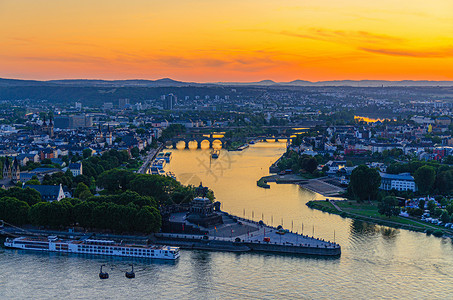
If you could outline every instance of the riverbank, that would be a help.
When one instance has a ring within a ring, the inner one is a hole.
[[[245,142],[246,143],[242,142],[234,141],[233,142],[227,143],[226,148],[227,151],[242,151],[248,148],[249,147],[249,143]]]
[[[341,197],[345,190],[342,186],[336,185],[332,183],[333,178],[325,177],[313,178],[305,177],[300,175],[292,174],[280,175],[276,174],[274,175],[264,176],[260,178],[257,182],[257,186],[264,188],[271,188],[268,184],[270,182],[274,182],[278,184],[297,184],[303,188],[322,195],[325,197]]]
[[[146,235],[120,234],[108,234],[100,232],[76,231],[72,229],[65,231],[40,229],[29,226],[22,228],[14,226],[0,228],[0,236],[5,237],[32,236],[37,237],[59,236],[69,239],[80,239],[93,238],[120,241],[125,241],[138,244],[155,244],[180,247],[184,249],[236,252],[261,252],[306,255],[324,257],[339,257],[341,253],[341,248],[339,244],[321,239],[284,230],[281,226],[277,227],[266,225],[262,221],[258,222],[231,215],[225,212],[217,212],[222,218],[222,223],[208,228],[198,225],[200,232],[196,234],[162,232]],[[178,223],[176,218],[171,218]]]
[[[306,203],[308,207],[344,217],[390,227],[400,229],[404,229],[419,232],[424,232],[428,234],[433,234],[437,236],[453,237],[453,231],[443,227],[422,222],[414,218],[398,216],[394,216],[389,218],[378,213],[377,202],[358,203],[352,200],[318,200],[316,201],[310,201]]]

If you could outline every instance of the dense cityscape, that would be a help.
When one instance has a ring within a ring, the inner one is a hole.
[[[4,189],[29,187],[41,193],[41,201],[70,200],[71,206],[82,205],[78,201],[98,195],[109,186],[105,179],[113,170],[124,170],[131,180],[133,173],[169,175],[151,168],[159,149],[165,146],[176,147],[179,142],[185,143],[182,148],[201,147],[204,140],[213,148],[214,135],[220,135],[218,141],[227,150],[241,150],[254,140],[287,140],[287,150],[276,166],[281,174],[292,174],[300,179],[328,178],[329,184],[337,186],[336,194],[355,200],[394,198],[392,204],[395,208],[389,216],[401,214],[412,219],[422,218],[437,226],[424,226],[418,223],[411,224],[432,234],[434,229],[437,235],[449,235],[453,210],[449,197],[453,188],[452,182],[453,144],[451,117],[452,97],[448,93],[451,88],[417,87],[326,87],[312,88],[288,86],[221,86],[222,94],[218,95],[219,87],[167,87],[165,91],[171,92],[143,100],[139,98],[117,98],[116,91],[105,100],[80,99],[74,102],[58,98],[46,99],[49,87],[43,82],[35,82],[39,92],[30,99],[16,99],[2,96],[1,124],[1,149],[2,185]],[[357,186],[367,186],[365,182],[351,183],[354,171],[360,164],[379,171],[378,185],[359,192]],[[2,95],[8,95],[10,90],[19,86],[31,87],[28,81],[8,81],[1,87]],[[159,231],[160,217],[154,216],[149,227],[145,231]],[[45,221],[21,216],[21,222],[49,226]],[[161,200],[154,204],[154,214],[167,210],[166,203]],[[189,203],[195,195],[193,188],[180,186],[188,194],[184,201]],[[40,201],[26,199],[27,205],[40,207],[46,213],[43,205],[36,205]],[[151,96],[161,91],[162,87],[147,87]],[[62,216],[66,226],[81,223]],[[155,191],[150,191],[139,195],[156,197]],[[136,191],[137,187],[131,186],[122,191]],[[103,223],[94,227],[112,229]],[[4,215],[4,221],[18,223]],[[73,88],[68,81],[62,89]],[[95,201],[116,202],[104,199]],[[311,157],[311,166],[306,166]],[[322,207],[328,210],[336,207]]]

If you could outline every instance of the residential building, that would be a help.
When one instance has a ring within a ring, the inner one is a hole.
[[[390,191],[388,190],[409,191],[416,192],[417,188],[413,175],[412,177],[409,173],[391,174],[385,173],[380,172],[381,178],[381,184],[380,189]]]
[[[69,165],[69,169],[73,175],[74,177],[79,175],[83,175],[83,172],[82,163],[72,163],[70,164]]]
[[[41,195],[42,200],[48,202],[59,201],[64,198],[65,198],[65,194],[63,190],[61,183],[60,185],[25,185],[24,188],[29,187],[38,191]]]

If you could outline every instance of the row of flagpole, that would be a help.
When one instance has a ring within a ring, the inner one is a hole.
[[[304,229],[304,225],[302,221],[301,226],[301,235],[303,235]],[[314,238],[315,232],[315,226],[313,223],[312,230],[312,235]],[[291,232],[293,232],[294,228],[294,223],[292,219],[291,224]],[[336,236],[335,235],[335,231],[334,229],[333,235],[334,243],[335,243]],[[245,207],[243,210],[243,217],[246,218]],[[283,217],[281,219],[281,224],[279,224],[283,227],[284,226]],[[273,226],[273,215],[271,215],[271,226]],[[251,213],[252,219],[253,220],[254,218],[254,213],[253,209]],[[261,219],[264,223],[264,213],[262,213],[262,217]]]

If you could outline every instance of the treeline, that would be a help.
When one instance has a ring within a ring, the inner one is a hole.
[[[41,198],[41,194],[36,190],[28,187],[24,189],[19,187],[12,187],[8,189],[0,189],[0,198],[14,198],[25,203],[30,206],[42,201]]]
[[[156,200],[158,205],[165,205],[187,203],[193,200],[196,193],[196,188],[192,186],[184,186],[172,178],[164,176],[139,174],[126,170],[114,169],[105,172],[98,177],[97,184],[98,186],[104,188],[107,193],[111,194],[115,194],[127,191],[132,191],[138,193],[139,195],[152,197]],[[212,202],[214,199],[214,193],[209,189],[207,196]]]
[[[163,142],[176,136],[181,134],[185,132],[186,130],[185,126],[181,124],[172,124],[163,130],[160,138],[159,138],[161,142]]]
[[[161,226],[161,216],[154,199],[146,196],[141,196],[134,192],[126,192],[118,195],[114,195],[97,197],[92,197],[85,201],[77,199],[64,199],[60,201],[48,202],[39,202],[31,206],[26,202],[13,197],[4,197],[0,198],[0,217],[5,221],[17,225],[30,224],[52,228],[64,228],[68,226],[80,226],[86,229],[98,229],[111,230],[115,232],[141,232],[146,233],[155,232],[159,230]]]
[[[445,195],[449,194],[453,194],[453,166],[452,166],[434,161],[424,161],[414,160],[407,163],[392,163],[387,169],[387,173],[395,174],[404,173],[410,173],[413,177],[421,194],[441,194]]]
[[[119,232],[154,232],[159,230],[161,226],[161,217],[158,207],[166,205],[187,203],[193,200],[196,194],[196,188],[192,186],[184,186],[172,178],[163,176],[138,174],[122,169],[113,169],[104,172],[97,177],[97,185],[104,188],[103,195],[99,196],[92,196],[88,186],[80,181],[75,191],[77,198],[51,202],[42,202],[40,193],[30,188],[23,189],[16,187],[6,190],[0,189],[0,219],[16,225],[31,224],[53,228],[64,228],[70,226],[81,226],[88,229],[104,229]],[[208,189],[207,197],[214,201],[214,193]],[[61,180],[70,175],[64,174],[64,176],[58,175]]]
[[[281,170],[291,169],[294,173],[305,172],[313,174],[316,173],[318,165],[318,161],[315,157],[304,154],[300,155],[293,151],[288,151],[284,156],[278,163],[278,168]]]

